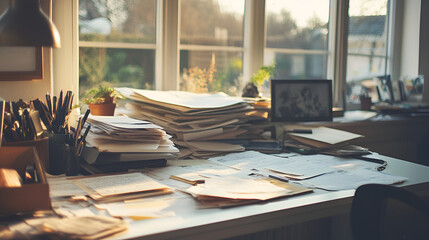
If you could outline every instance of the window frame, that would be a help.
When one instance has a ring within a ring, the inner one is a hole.
[[[155,49],[155,90],[179,90],[180,73],[179,64],[180,51],[184,46],[180,44],[180,0],[157,0],[156,44],[121,44],[116,46],[135,47],[133,46]],[[54,91],[66,88],[71,89],[78,94],[78,67],[79,47],[80,43],[78,37],[78,0],[70,1],[53,1],[53,17],[62,37],[62,48],[55,51],[53,61],[56,67],[52,69],[54,79],[59,79],[54,82]],[[326,78],[333,79],[333,102],[335,107],[344,107],[344,95],[346,86],[347,48],[348,22],[348,0],[330,0],[330,7],[328,50],[328,66]],[[243,81],[248,81],[256,70],[264,64],[265,38],[266,33],[265,12],[265,0],[257,1],[245,0],[244,47],[226,47],[233,51],[243,51]],[[392,71],[392,78],[396,74],[401,60],[392,60],[392,56],[398,55],[400,51],[401,24],[402,18],[396,19],[396,15],[401,15],[400,9],[397,5],[397,1],[389,1],[391,12],[390,19],[392,19],[388,38],[391,42],[388,47],[388,71]],[[68,67],[71,74],[67,75],[56,69],[63,69]],[[198,46],[186,46],[187,49],[203,49]],[[91,44],[82,42],[83,46]],[[322,54],[327,54],[324,50]],[[63,60],[67,58],[71,60]],[[70,69],[70,61],[72,66]]]

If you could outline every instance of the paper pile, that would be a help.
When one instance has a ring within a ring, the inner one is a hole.
[[[95,239],[101,239],[124,231],[128,229],[126,221],[118,218],[102,216],[85,216],[81,217],[59,218],[57,217],[26,220],[27,224],[33,227],[35,229],[30,233],[32,234],[31,238],[44,239],[88,239],[86,240]]]
[[[220,142],[217,140],[234,139],[248,139],[258,137],[264,130],[248,123],[253,120],[266,120],[266,118],[242,99],[229,96],[223,93],[211,94],[201,94],[179,91],[163,91],[143,90],[127,88],[117,88],[118,91],[132,101],[127,104],[127,114],[131,117],[144,120],[149,120],[163,127],[167,132],[173,136],[172,140],[178,145],[189,150],[188,153],[195,157],[208,157],[222,153],[243,151],[244,147],[238,144]],[[182,156],[187,154],[182,151]]]
[[[316,127],[318,128],[306,129],[310,132],[304,133],[292,132],[295,131],[286,129],[287,137],[284,143],[285,147],[291,150],[303,151],[302,153],[308,152],[311,153],[325,153],[331,155],[339,156],[360,155],[369,153],[368,149],[355,145],[351,145],[355,140],[364,137],[364,136],[346,131],[324,127]],[[290,126],[286,127],[290,129]]]
[[[157,163],[161,163],[165,164],[166,159],[173,158],[179,151],[174,145],[174,143],[170,140],[171,136],[167,134],[160,126],[156,125],[151,122],[134,119],[124,116],[97,116],[89,115],[87,123],[91,125],[91,129],[86,138],[87,146],[82,155],[88,164],[99,166],[112,166],[121,167],[118,165],[125,165],[132,166],[136,168],[150,164],[152,166]]]
[[[249,179],[230,176],[228,177],[215,177],[207,179],[204,184],[200,184],[190,187],[185,191],[193,196],[201,205],[201,207],[227,207],[251,203],[260,201],[264,201],[276,198],[285,197],[312,191],[312,190],[294,185],[277,181],[278,180],[258,179]]]
[[[85,191],[89,197],[99,203],[104,202],[112,202],[145,197],[162,195],[172,193],[172,189],[165,185],[155,181],[151,178],[140,173],[125,173],[123,174],[97,176],[73,179],[73,183]]]

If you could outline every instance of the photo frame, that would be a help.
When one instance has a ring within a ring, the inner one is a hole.
[[[42,47],[0,47],[0,81],[19,81],[38,80],[43,79],[42,52]]]
[[[385,75],[381,76],[375,77],[376,87],[378,98],[380,102],[390,102],[395,100],[394,97],[393,92],[392,83],[390,79],[390,75],[384,76]]]
[[[332,80],[324,79],[271,79],[271,121],[298,122],[321,121],[332,121],[333,116],[332,109]]]

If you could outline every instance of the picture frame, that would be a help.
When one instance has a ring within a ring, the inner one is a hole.
[[[281,121],[286,122],[299,122],[322,121],[332,121],[333,117],[332,106],[332,80],[324,79],[271,79],[271,121],[277,122]]]
[[[18,81],[39,80],[43,79],[42,51],[42,47],[0,47],[0,81]]]
[[[375,77],[376,87],[378,98],[380,102],[391,102],[395,100],[394,97],[393,92],[392,83],[390,79],[390,75],[385,76],[383,75],[384,76],[379,76]]]

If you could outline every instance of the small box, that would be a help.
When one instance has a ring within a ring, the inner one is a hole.
[[[25,170],[27,165],[31,164],[35,164],[37,174],[39,178],[39,182],[35,183],[23,183],[21,187],[9,188],[0,188],[0,215],[11,215],[19,213],[29,213],[41,210],[52,210],[49,192],[49,187],[47,182],[45,173],[41,164],[36,148],[28,146],[18,146],[6,147],[0,147],[0,168],[4,168],[15,169],[21,177],[23,179],[25,179]]]
[[[43,167],[44,167],[45,171],[49,173],[49,160],[50,156],[49,155],[49,137],[45,137],[40,139],[34,140],[19,141],[11,142],[5,142],[4,141],[3,146],[35,146],[37,151],[39,155],[39,158]]]

